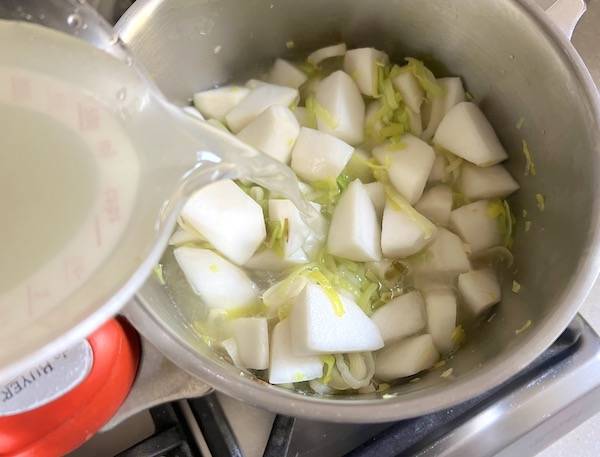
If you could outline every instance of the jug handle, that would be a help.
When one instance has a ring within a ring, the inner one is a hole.
[[[123,404],[111,419],[100,431],[107,431],[117,426],[122,422],[137,413],[157,405],[178,400],[203,396],[211,393],[214,389],[180,368],[168,359],[161,353],[146,339],[140,334],[141,346],[141,355],[139,368],[132,388]],[[135,306],[132,302],[129,306]]]
[[[586,0],[557,0],[549,7],[545,11],[549,18],[567,38],[569,40],[571,40],[575,27],[587,9]]]

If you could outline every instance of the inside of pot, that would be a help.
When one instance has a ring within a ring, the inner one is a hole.
[[[469,332],[467,343],[445,367],[426,373],[419,382],[397,385],[385,394],[409,398],[471,381],[510,359],[512,373],[532,360],[542,341],[548,345],[577,310],[582,278],[593,273],[586,270],[595,226],[594,192],[598,165],[594,114],[584,88],[562,50],[546,34],[540,25],[516,2],[498,0],[451,2],[436,0],[416,3],[409,0],[319,1],[270,0],[222,1],[166,0],[140,3],[126,15],[120,34],[169,99],[180,105],[188,105],[191,94],[206,88],[252,77],[268,66],[276,57],[297,58],[317,48],[343,41],[350,47],[372,46],[386,51],[394,62],[410,55],[424,60],[438,76],[461,75],[466,86],[493,125],[510,157],[506,165],[522,188],[510,199],[516,216],[514,276],[505,276],[502,302],[496,306],[494,318]],[[155,278],[150,278],[138,297],[169,335],[198,354],[198,365],[221,374],[238,376],[239,370],[214,355],[193,328],[194,310],[173,304],[164,288]],[[537,176],[526,176],[522,142],[526,139],[537,167]],[[338,395],[335,400],[363,401],[382,396],[376,393],[350,396]],[[543,212],[537,207],[536,194],[544,195],[546,204]],[[513,278],[522,285],[518,294],[511,291]],[[451,377],[439,376],[449,367],[453,368]],[[531,221],[531,228],[525,232],[525,220]]]

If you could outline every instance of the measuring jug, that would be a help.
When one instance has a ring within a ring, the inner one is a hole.
[[[5,244],[0,255],[0,311],[3,322],[0,334],[0,379],[5,379],[46,358],[87,335],[120,309],[146,279],[163,251],[185,197],[197,188],[222,178],[247,177],[289,197],[304,209],[292,171],[239,141],[235,137],[189,115],[169,104],[133,61],[108,24],[86,3],[73,0],[4,0],[0,5],[0,124],[4,131],[0,137],[0,236]]]

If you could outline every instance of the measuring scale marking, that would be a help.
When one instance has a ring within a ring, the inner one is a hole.
[[[22,69],[0,67],[0,104],[21,108],[46,116],[62,124],[85,143],[87,150],[80,153],[93,156],[94,182],[85,184],[94,186],[93,199],[75,235],[53,256],[43,260],[35,271],[26,278],[22,278],[11,288],[0,290],[0,307],[5,325],[22,324],[29,318],[41,316],[67,297],[86,281],[108,256],[117,243],[128,222],[135,201],[140,173],[139,159],[132,145],[111,113],[92,97],[58,80]],[[41,223],[39,229],[41,234],[46,227]],[[44,134],[40,132],[27,132],[31,135]],[[16,155],[20,151],[8,151]]]

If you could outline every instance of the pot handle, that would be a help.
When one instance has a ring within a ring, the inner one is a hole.
[[[203,396],[213,391],[211,387],[179,368],[159,352],[150,342],[140,335],[141,343],[141,357],[137,375],[132,388],[125,401],[113,417],[100,431],[105,431],[113,428],[126,419],[141,411],[163,403],[188,398]]]
[[[552,21],[569,40],[571,40],[574,30],[578,22],[586,11],[587,7],[585,0],[556,0],[546,11],[546,13]]]

